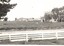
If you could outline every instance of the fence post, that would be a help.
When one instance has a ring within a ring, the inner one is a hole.
[[[58,41],[58,32],[56,32],[56,38]]]
[[[43,39],[43,32],[42,34],[42,41]]]
[[[9,39],[11,42],[11,35],[9,35]]]
[[[28,34],[26,34],[26,42],[28,42]]]

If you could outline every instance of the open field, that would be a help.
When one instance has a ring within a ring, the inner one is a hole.
[[[5,21],[0,21],[0,30],[7,30],[14,29],[18,30],[16,29],[22,30],[26,30],[30,29],[35,30],[39,30],[44,29],[42,30],[47,29],[63,29],[64,27],[64,22],[54,22],[56,23],[48,22],[31,22],[19,21],[11,21],[3,22]]]
[[[7,32],[11,32],[9,33],[16,31],[19,31],[17,30],[21,31],[25,31],[30,30],[28,31],[33,30],[33,31],[36,30],[42,30],[45,32],[47,31],[44,31],[44,30],[48,30],[49,29],[51,31],[57,30],[56,29],[58,30],[56,31],[60,30],[64,31],[64,22],[54,22],[56,23],[48,22],[32,22],[18,21],[11,21],[3,22],[5,21],[0,21],[0,29],[1,33],[3,30],[5,34],[5,30]],[[2,40],[2,42],[0,42],[0,44],[21,44],[26,45],[24,44],[29,44],[32,45],[30,44],[37,45],[64,45],[64,39],[60,39],[56,40],[58,39],[46,40],[34,40],[26,42],[25,41],[11,42],[7,39],[8,40]],[[53,29],[54,29],[55,30],[53,30]],[[13,31],[13,30],[14,30],[15,31]]]

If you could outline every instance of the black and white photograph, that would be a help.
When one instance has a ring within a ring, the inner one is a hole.
[[[0,0],[0,45],[64,45],[64,0]]]

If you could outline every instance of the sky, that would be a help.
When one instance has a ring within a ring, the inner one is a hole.
[[[11,11],[7,13],[8,20],[15,20],[15,18],[39,18],[43,16],[44,16],[45,12],[49,12],[50,11],[54,8],[58,8],[64,6],[64,0],[11,0],[10,4],[11,3],[14,4],[12,3],[17,3],[17,6],[13,9],[9,10]]]

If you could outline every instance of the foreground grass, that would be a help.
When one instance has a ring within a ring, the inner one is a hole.
[[[4,40],[0,42],[0,44],[15,44],[28,45],[64,45],[64,39],[57,39],[59,40],[55,39],[51,39],[53,40],[32,40],[27,42],[23,41],[11,42],[8,40]]]

